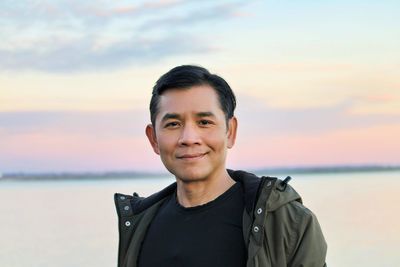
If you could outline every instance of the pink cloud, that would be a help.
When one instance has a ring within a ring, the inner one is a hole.
[[[288,111],[269,109],[253,100],[244,105],[252,108],[242,111],[239,124],[238,142],[229,155],[229,166],[237,168],[257,168],[273,166],[323,165],[342,164],[400,164],[400,126],[398,118],[393,116],[354,116],[342,113],[347,107],[338,107],[331,110],[320,109]],[[147,111],[111,112],[96,112],[92,113],[78,112],[20,112],[0,113],[0,171],[65,170],[164,170],[160,160],[152,151],[144,133],[144,127],[148,119]]]
[[[25,134],[4,136],[0,142],[2,148],[2,152],[0,156],[0,169],[4,170],[23,171],[83,171],[114,170],[158,170],[163,169],[158,157],[152,150],[145,137],[141,138],[113,137],[108,136],[98,137],[92,135],[88,135],[32,133],[33,134]]]
[[[260,168],[268,166],[272,166],[333,165],[370,164],[400,164],[400,141],[398,137],[400,134],[400,124],[392,124],[373,127],[352,129],[345,129],[319,134],[299,134],[295,135],[275,134],[272,135],[267,132],[249,137],[250,136],[240,136],[236,146],[231,152],[229,161],[232,166]]]
[[[229,152],[228,161],[228,168],[255,168],[285,166],[323,165],[380,164],[400,164],[400,142],[398,138],[400,134],[400,124],[394,124],[375,127],[335,131],[322,134],[304,134],[290,135],[265,133],[261,134],[254,133],[250,136],[239,135],[238,141],[234,148]],[[16,171],[96,171],[112,170],[164,171],[160,158],[152,150],[145,136],[136,138],[74,134],[35,133],[36,134],[4,135],[0,141],[2,152],[0,156],[1,170]]]
[[[373,94],[367,95],[362,98],[361,99],[366,101],[375,103],[376,102],[385,102],[400,101],[400,99],[399,97],[392,94],[386,93],[375,93],[377,94]]]

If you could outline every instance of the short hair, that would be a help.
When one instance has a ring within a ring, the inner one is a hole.
[[[208,70],[202,67],[193,65],[181,65],[170,70],[159,78],[153,88],[151,101],[150,102],[150,109],[151,123],[155,126],[155,121],[159,111],[159,100],[161,95],[166,91],[172,89],[188,89],[193,86],[208,85],[214,89],[218,96],[220,107],[225,114],[226,122],[234,116],[234,112],[236,105],[236,98],[229,84],[221,77],[215,74],[211,74]]]

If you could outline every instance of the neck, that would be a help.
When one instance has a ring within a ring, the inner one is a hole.
[[[177,179],[177,197],[179,204],[185,207],[192,207],[205,204],[215,199],[222,194],[232,186],[235,182],[229,175],[225,169],[222,173],[212,178],[208,178],[200,181],[185,182],[181,180]]]

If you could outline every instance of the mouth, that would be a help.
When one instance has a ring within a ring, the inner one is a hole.
[[[195,160],[203,158],[207,153],[196,153],[192,154],[185,154],[177,156],[178,159],[187,160]]]

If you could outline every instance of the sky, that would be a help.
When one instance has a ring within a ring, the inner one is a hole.
[[[149,121],[148,105],[152,87],[158,78],[174,66],[185,64],[200,65],[225,78],[236,94],[238,103],[236,114],[239,123],[237,143],[229,152],[227,166],[235,169],[282,167],[348,165],[400,165],[400,22],[398,1],[306,1],[201,1],[185,0],[129,1],[80,1],[68,0],[40,1],[6,1],[0,1],[0,172],[157,171],[164,169],[158,157],[152,150],[143,130]]]

